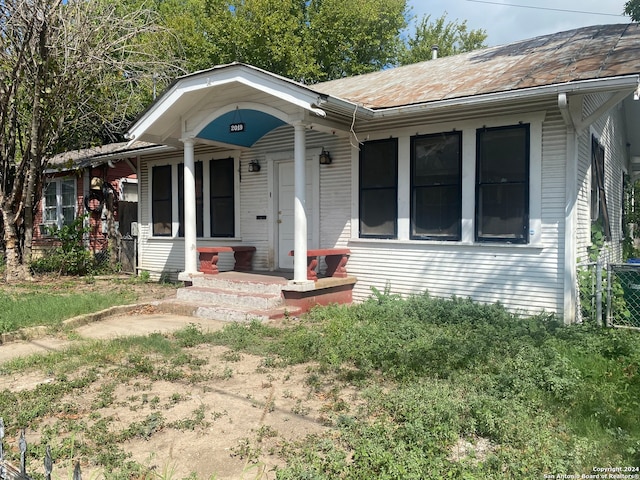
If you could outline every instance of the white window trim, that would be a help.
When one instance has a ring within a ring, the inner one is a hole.
[[[73,184],[74,198],[73,204],[74,212],[73,219],[77,218],[78,212],[77,189],[77,180],[73,177],[55,177],[47,180],[45,186],[42,197],[42,222],[44,225],[51,226],[55,225],[59,230],[64,224],[64,219],[62,211],[63,207],[62,200],[62,183],[69,182]],[[46,189],[48,185],[53,183],[56,183],[56,221],[54,222],[46,220],[46,209],[50,207],[46,202]]]
[[[137,178],[134,179],[130,178],[123,178],[119,180],[119,186],[118,190],[119,194],[118,196],[120,201],[124,201],[124,190],[123,186],[126,184],[135,184],[137,187],[139,183]],[[138,202],[139,200],[140,192],[138,186]]]
[[[397,244],[466,245],[482,246],[483,242],[475,242],[475,220],[476,130],[484,127],[491,128],[521,124],[530,124],[529,221],[529,239],[527,243],[519,244],[502,244],[497,242],[491,247],[528,248],[542,248],[542,127],[547,111],[535,111],[526,113],[491,117],[483,119],[415,126],[394,130],[364,132],[358,135],[364,141],[378,140],[393,137],[398,138],[398,226],[397,239],[384,239],[360,238],[357,226],[359,222],[358,214],[359,210],[359,148],[353,146],[351,155],[352,167],[352,194],[351,235],[350,242]],[[434,134],[453,130],[462,131],[462,213],[461,240],[457,242],[448,240],[410,240],[410,141],[412,136]]]

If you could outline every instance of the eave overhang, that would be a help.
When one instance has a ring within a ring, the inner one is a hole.
[[[529,99],[533,99],[554,96],[561,94],[569,95],[574,94],[585,94],[599,92],[617,92],[624,91],[632,94],[640,82],[640,75],[634,74],[625,76],[593,79],[540,86],[507,91],[489,93],[464,97],[436,100],[422,103],[375,109],[370,109],[372,118],[380,118],[415,114],[439,110],[445,108],[486,105]]]

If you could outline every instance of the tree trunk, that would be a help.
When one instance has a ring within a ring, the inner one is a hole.
[[[23,195],[24,209],[24,242],[22,252],[22,261],[28,272],[28,266],[31,261],[31,257],[35,207],[38,202],[36,194],[42,181],[42,150],[41,121],[42,85],[47,72],[48,54],[47,42],[48,34],[48,24],[43,14],[44,21],[39,31],[38,44],[38,51],[40,59],[35,70],[35,78],[33,78],[33,93],[30,134],[29,166],[26,187]]]
[[[5,279],[7,283],[23,281],[31,278],[28,271],[21,261],[18,233],[15,224],[15,215],[7,205],[2,205],[2,211],[4,226],[4,235],[6,262],[5,275]]]

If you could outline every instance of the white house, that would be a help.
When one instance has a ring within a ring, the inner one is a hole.
[[[610,260],[621,260],[623,178],[640,165],[640,26],[633,24],[588,27],[369,74],[307,86],[245,64],[234,63],[180,77],[139,118],[128,131],[133,156],[137,141],[157,144],[138,153],[139,205],[139,268],[153,272],[177,271],[186,282],[199,275],[197,247],[254,246],[253,271],[293,270],[292,289],[311,290],[314,282],[307,279],[307,254],[310,249],[349,248],[348,274],[358,279],[353,287],[354,300],[365,299],[374,287],[405,295],[427,290],[434,296],[463,296],[483,302],[499,302],[519,312],[555,312],[569,322],[575,320],[577,263],[586,257],[592,222],[601,219],[607,231]],[[232,260],[220,256],[220,270],[232,268]]]

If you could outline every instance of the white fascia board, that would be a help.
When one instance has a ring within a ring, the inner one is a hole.
[[[268,73],[240,66],[234,66],[226,69],[206,71],[196,75],[178,80],[174,86],[147,112],[128,131],[129,138],[136,139],[145,133],[151,125],[163,115],[186,93],[218,87],[233,83],[239,83],[280,99],[309,111],[320,117],[325,117],[326,113],[316,106],[325,102],[325,96],[305,87],[297,85]]]
[[[140,139],[143,134],[148,130],[151,125],[155,122],[179,99],[183,92],[178,91],[174,86],[171,91],[166,93],[162,98],[139,119],[138,119],[134,125],[130,127],[125,136],[130,140],[130,144]]]
[[[278,78],[265,75],[258,72],[248,72],[249,74],[235,77],[236,82],[243,84],[305,109],[321,117],[325,117],[326,113],[321,109],[316,106],[324,102],[324,96],[318,93],[304,87],[289,83]]]
[[[550,95],[578,93],[588,93],[592,92],[630,89],[630,94],[640,81],[640,75],[594,79],[535,87],[487,94],[442,100],[432,102],[387,108],[373,111],[375,117],[397,116],[425,111],[430,111],[455,106],[467,106],[487,104],[505,101],[539,97]]]

